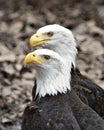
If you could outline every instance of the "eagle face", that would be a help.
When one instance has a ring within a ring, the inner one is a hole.
[[[52,24],[54,25],[48,25],[43,27],[38,30],[37,31],[36,33],[31,36],[30,41],[30,47],[32,48],[38,46],[49,47],[53,46],[51,47],[55,47],[60,46],[57,44],[64,44],[64,43],[72,40],[73,38],[72,32],[66,28],[56,24]]]
[[[37,66],[45,68],[51,68],[49,69],[55,68],[55,65],[57,67],[59,65],[63,62],[64,64],[62,57],[58,54],[55,52],[51,50],[45,49],[37,49],[39,50],[35,50],[35,51],[28,54],[26,56],[24,60],[24,65],[32,63],[36,65]]]

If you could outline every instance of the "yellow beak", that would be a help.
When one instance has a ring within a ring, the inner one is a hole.
[[[34,52],[30,52],[32,53],[27,54],[25,58],[24,59],[24,65],[31,63],[40,64],[41,64],[41,61],[37,58],[37,54]]]
[[[47,36],[42,36],[38,33],[36,33],[32,35],[29,42],[30,42],[30,46],[31,48],[41,45],[47,41],[50,40]]]

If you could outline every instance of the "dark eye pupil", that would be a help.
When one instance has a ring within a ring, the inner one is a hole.
[[[50,37],[53,36],[53,32],[49,32],[46,34]]]
[[[50,60],[50,56],[46,55],[44,55],[44,58],[48,60],[49,58]]]

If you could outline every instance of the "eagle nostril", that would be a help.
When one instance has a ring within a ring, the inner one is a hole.
[[[40,36],[36,35],[36,39],[37,38]]]

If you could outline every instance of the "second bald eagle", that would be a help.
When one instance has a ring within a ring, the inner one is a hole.
[[[64,62],[67,62],[69,67],[68,70],[69,76],[71,73],[71,77],[69,81],[72,87],[72,89],[74,89],[82,101],[87,104],[103,117],[104,117],[104,90],[87,78],[81,74],[77,68],[76,69],[76,65],[75,61],[77,53],[76,42],[72,33],[71,30],[68,29],[59,25],[55,24],[51,25],[48,25],[41,28],[37,30],[37,31],[30,39],[30,46],[31,48],[39,46],[38,47],[49,49],[54,51],[58,53],[62,58],[63,56]],[[33,98],[35,95],[34,90],[33,92]],[[34,88],[35,90],[35,85]]]

